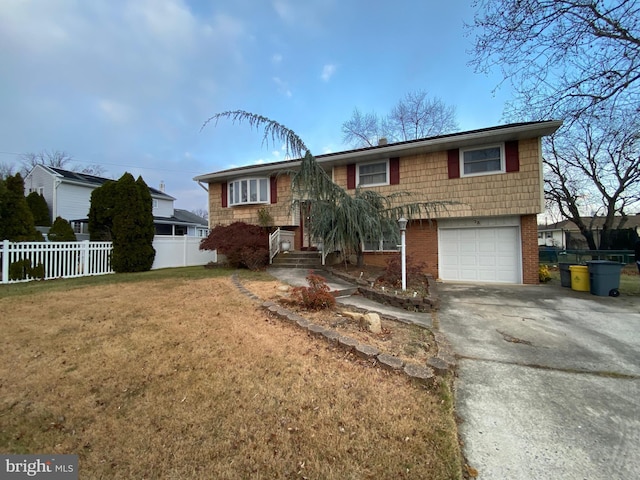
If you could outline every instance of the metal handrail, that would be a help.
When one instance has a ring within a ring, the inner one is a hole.
[[[271,264],[276,255],[280,252],[280,228],[278,228],[269,235],[269,263]]]

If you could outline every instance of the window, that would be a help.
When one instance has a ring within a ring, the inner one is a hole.
[[[245,179],[239,179],[228,183],[228,193],[229,205],[256,204],[265,203],[269,203],[269,182],[267,178],[249,178]]]
[[[388,159],[377,163],[361,164],[357,165],[357,184],[361,186],[389,185],[389,164]]]
[[[156,199],[152,199],[152,206],[153,210],[156,210],[158,207],[158,200]]]
[[[399,249],[398,245],[400,241],[396,225],[392,227],[396,231],[391,231],[385,230],[382,238],[365,238],[363,245],[363,251],[398,251]]]
[[[44,187],[38,187],[37,189],[37,193],[40,195],[44,196]]]
[[[488,174],[505,172],[504,149],[504,145],[497,145],[493,146],[461,150],[460,153],[461,168],[462,176],[484,175]]]

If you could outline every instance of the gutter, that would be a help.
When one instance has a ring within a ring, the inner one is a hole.
[[[508,125],[501,127],[495,127],[445,135],[426,139],[416,140],[329,154],[319,155],[315,157],[321,166],[331,167],[345,165],[349,163],[401,156],[472,146],[479,146],[491,143],[540,137],[552,134],[562,125],[562,121],[555,120],[540,122]],[[241,167],[197,176],[192,179],[199,183],[203,181],[208,182],[225,180],[233,178],[243,173],[258,174],[267,172],[271,173],[288,169],[294,169],[300,166],[302,159],[260,165],[256,165]]]

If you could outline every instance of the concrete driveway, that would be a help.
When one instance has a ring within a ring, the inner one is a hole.
[[[437,317],[440,330],[448,337],[460,359],[456,384],[457,412],[461,419],[460,432],[468,464],[479,471],[479,479],[638,479],[640,467],[640,297],[599,297],[557,286],[475,286],[459,284],[439,284],[442,305]]]

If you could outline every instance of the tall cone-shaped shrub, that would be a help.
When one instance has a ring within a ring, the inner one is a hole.
[[[18,172],[16,175],[7,177],[4,181],[0,180],[4,184],[0,190],[0,240],[5,239],[15,242],[43,241],[43,235],[35,229],[34,218],[24,195],[24,182],[21,175]]]
[[[152,212],[153,206],[149,188],[140,176],[136,182],[131,174],[126,173],[116,182],[108,182],[94,191],[91,197],[91,206],[89,214],[89,229],[92,240],[111,240],[113,244],[112,265],[115,272],[137,272],[151,270],[155,256],[155,251],[153,247],[153,240],[155,232]]]
[[[112,266],[115,272],[137,272],[150,270],[155,257],[155,251],[153,247],[154,228],[152,210],[152,200],[148,187],[140,176],[136,182],[131,174],[125,173],[116,183],[115,190],[116,194],[113,215],[113,224],[112,228],[113,246]]]

